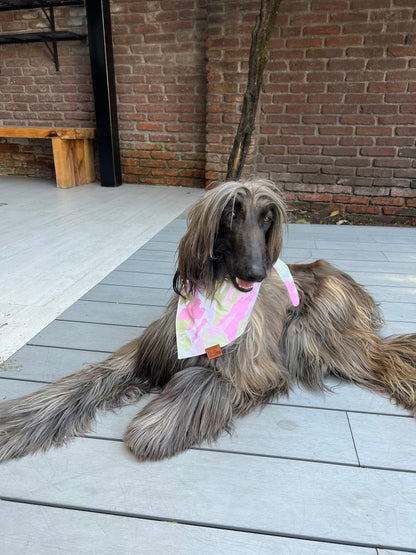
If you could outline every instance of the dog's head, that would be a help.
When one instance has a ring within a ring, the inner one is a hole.
[[[245,292],[251,290],[253,283],[262,281],[279,256],[282,245],[282,225],[286,220],[284,203],[277,187],[272,182],[260,179],[246,182],[226,182],[207,192],[202,199],[195,204],[189,213],[188,228],[179,245],[178,265],[174,280],[174,290],[180,294],[184,286],[191,292],[201,285],[210,295],[226,279],[230,279],[237,288]]]

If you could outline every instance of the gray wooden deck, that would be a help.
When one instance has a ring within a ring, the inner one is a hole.
[[[137,405],[100,417],[94,433],[48,453],[0,465],[0,554],[108,553],[185,554],[331,554],[384,555],[401,551],[416,551],[416,423],[407,413],[384,398],[358,388],[328,380],[334,387],[333,393],[315,394],[296,389],[291,396],[237,422],[234,437],[224,436],[213,446],[206,445],[160,463],[138,463],[120,441],[127,423],[138,410]],[[85,363],[96,361],[137,335],[162,311],[169,294],[177,243],[186,226],[184,220],[176,219],[9,359],[6,371],[0,373],[0,399],[6,399],[25,394],[80,368]],[[416,331],[416,229],[290,225],[282,258],[288,263],[324,257],[352,275],[381,303],[386,319],[386,334]]]

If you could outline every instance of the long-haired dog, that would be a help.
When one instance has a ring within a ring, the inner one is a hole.
[[[282,248],[282,226],[285,221],[285,207],[277,188],[268,181],[254,180],[250,182],[227,182],[210,191],[191,209],[187,230],[180,243],[174,283],[175,295],[160,319],[151,324],[141,336],[123,347],[104,361],[47,386],[35,393],[0,404],[0,460],[19,457],[62,444],[71,438],[87,432],[98,410],[111,409],[139,399],[142,395],[157,390],[161,392],[141,410],[127,428],[124,441],[139,460],[156,460],[171,456],[205,441],[215,441],[223,430],[230,430],[234,418],[268,402],[274,397],[288,394],[292,384],[299,383],[310,388],[324,388],[324,375],[331,373],[377,392],[387,393],[396,401],[414,413],[416,406],[416,334],[385,337],[379,335],[382,322],[381,314],[371,297],[349,276],[322,260],[310,264],[289,266],[301,300],[298,306],[293,306],[284,283],[272,268]],[[243,333],[222,349],[222,356],[210,360],[206,354],[179,359],[175,327],[178,301],[183,294],[191,295],[202,288],[211,299],[225,281],[244,295],[261,281],[259,293]]]

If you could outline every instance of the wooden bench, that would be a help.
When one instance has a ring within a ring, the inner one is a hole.
[[[95,181],[95,174],[93,140],[95,136],[95,129],[49,128],[21,127],[0,127],[0,138],[9,138],[52,139],[53,154],[56,177],[57,187],[62,188],[68,188]]]

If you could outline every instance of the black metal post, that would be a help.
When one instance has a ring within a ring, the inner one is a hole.
[[[86,0],[86,6],[89,46],[96,118],[96,127],[100,164],[101,182],[102,186],[112,187],[121,185],[122,180],[121,173],[120,152],[118,131],[116,93],[114,71],[110,10],[108,0]]]

